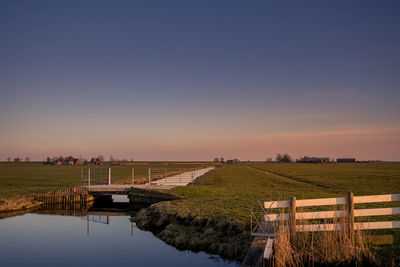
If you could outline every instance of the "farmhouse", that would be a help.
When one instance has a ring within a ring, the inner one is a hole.
[[[74,165],[75,158],[71,156],[70,156],[65,160],[64,164],[67,165]]]
[[[58,158],[53,162],[57,165],[79,165],[83,163],[77,158],[75,158],[71,156],[65,158],[61,157]]]
[[[90,161],[91,164],[96,165],[101,165],[101,160],[98,158],[92,158]]]

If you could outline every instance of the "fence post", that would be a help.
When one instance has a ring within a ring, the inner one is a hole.
[[[108,168],[108,183],[106,184],[111,185],[111,168]]]
[[[151,168],[148,168],[148,185],[152,184],[151,183]]]
[[[90,168],[88,168],[88,187],[90,187]]]
[[[352,243],[354,242],[354,221],[355,223],[354,214],[354,193],[349,191],[347,203],[348,213],[348,226],[349,236]]]
[[[296,197],[292,197],[290,200],[290,218],[289,216],[290,222],[290,226],[289,224],[291,237],[293,239],[295,235],[296,231]]]
[[[133,186],[134,182],[134,168],[132,168],[131,179],[131,183]]]

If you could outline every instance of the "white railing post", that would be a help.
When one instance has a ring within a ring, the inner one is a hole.
[[[152,184],[151,183],[151,168],[148,168],[148,185]]]
[[[111,168],[108,168],[108,179],[107,184],[110,185],[111,185]]]

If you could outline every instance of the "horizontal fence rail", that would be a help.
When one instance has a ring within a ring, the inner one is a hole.
[[[332,205],[343,205],[347,204],[347,197],[341,197],[337,198],[328,198],[312,199],[296,200],[296,206],[299,207],[321,206]],[[366,203],[389,202],[396,201],[400,201],[400,194],[390,194],[386,195],[380,195],[362,196],[358,196],[354,197],[354,203],[357,204]],[[264,202],[264,208],[268,209],[269,208],[285,208],[290,207],[290,200],[285,200],[283,201],[270,201]]]
[[[393,194],[362,196],[355,196],[352,192],[346,197],[310,199],[305,199],[297,200],[294,196],[290,200],[276,201],[265,201],[261,204],[264,212],[251,212],[251,234],[254,236],[265,236],[266,242],[263,258],[268,260],[272,258],[273,248],[273,239],[282,231],[289,231],[291,236],[298,232],[337,231],[348,231],[350,240],[354,240],[354,232],[362,230],[400,229],[400,221],[355,222],[356,217],[390,216],[395,215],[400,215],[400,207],[373,208],[355,209],[353,204],[379,203],[400,201],[400,194]],[[345,206],[345,209],[335,210],[297,212],[297,208],[306,207],[332,206],[333,210],[336,205],[340,205]],[[278,213],[278,209],[286,209],[290,211]],[[324,220],[324,224],[317,220]]]
[[[339,210],[337,211],[324,211],[308,212],[304,212],[296,213],[296,220],[314,219],[318,219],[337,218],[348,216],[348,210]],[[400,215],[400,208],[394,207],[396,208],[386,208],[364,209],[354,209],[354,216],[357,217],[378,216],[393,215]],[[283,213],[281,214],[274,213],[270,214],[264,214],[264,220],[266,221],[285,220],[285,221],[290,219],[290,213]]]
[[[354,196],[351,192],[348,197],[309,199],[296,200],[296,197],[290,200],[278,201],[264,201],[264,208],[268,210],[283,208],[290,208],[290,213],[264,213],[263,222],[273,222],[278,220],[289,221],[291,231],[326,231],[339,230],[343,223],[329,224],[324,224],[296,225],[296,221],[304,220],[343,218],[347,218],[346,226],[356,230],[387,229],[400,228],[400,221],[366,222],[361,222],[355,223],[353,218],[358,217],[385,216],[390,215],[400,215],[400,207],[360,209],[354,209],[354,204],[375,203],[400,201],[400,194],[375,195],[365,196]],[[347,205],[347,210],[341,210],[319,211],[303,212],[296,212],[296,207],[330,206],[335,205]]]

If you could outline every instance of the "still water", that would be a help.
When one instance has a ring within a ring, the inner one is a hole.
[[[207,254],[202,252],[198,253],[187,251],[180,251],[162,241],[149,232],[138,229],[128,215],[116,216],[97,215],[77,216],[43,215],[43,214],[28,213],[21,216],[12,217],[0,220],[0,266],[123,266],[238,266],[240,263],[226,261],[217,256]]]

